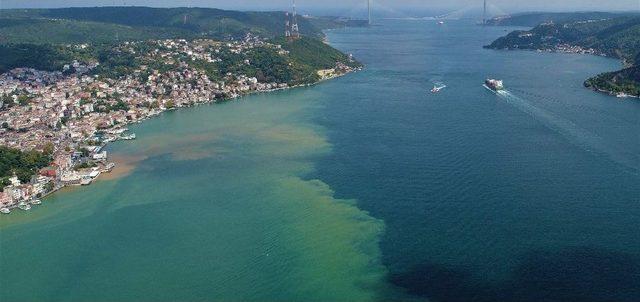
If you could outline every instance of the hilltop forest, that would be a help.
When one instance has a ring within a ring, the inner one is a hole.
[[[256,64],[253,68],[243,67],[247,75],[255,76],[258,69],[277,82],[310,83],[317,80],[316,70],[335,67],[336,62],[349,63],[348,57],[321,41],[324,29],[348,26],[348,21],[337,18],[314,18],[300,17],[298,21],[303,39],[290,43],[283,38],[285,12],[243,12],[204,8],[97,7],[93,8],[25,9],[0,10],[0,73],[19,67],[29,67],[41,70],[56,71],[73,60],[96,61],[102,65],[96,71],[108,76],[117,76],[135,64],[134,59],[113,52],[114,46],[127,41],[142,41],[154,39],[211,39],[224,41],[242,39],[248,34],[264,38],[273,43],[280,44],[290,52],[289,59],[284,59],[273,52],[264,51],[252,51],[250,60]],[[228,53],[224,60],[214,66],[200,66],[211,71],[207,73],[214,77],[234,70],[238,60],[245,59]],[[86,48],[70,47],[71,44],[86,44]]]
[[[561,47],[569,45],[592,51],[598,54],[623,60],[625,69],[619,71],[604,73],[589,79],[584,82],[586,87],[615,94],[622,93],[635,96],[640,96],[640,14],[585,13],[562,13],[556,14],[546,13],[544,14],[528,14],[494,18],[489,24],[502,25],[526,25],[536,21],[544,22],[529,30],[518,30],[498,39],[486,47],[494,49],[556,50]]]

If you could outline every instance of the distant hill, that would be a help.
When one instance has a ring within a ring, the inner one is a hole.
[[[343,17],[331,16],[322,16],[318,17],[312,16],[305,17],[315,26],[318,28],[326,29],[330,29],[348,27],[365,27],[369,26],[368,20],[360,19],[352,19]]]
[[[499,49],[519,49],[542,50],[553,49],[562,44],[568,44],[593,49],[602,54],[623,59],[632,64],[640,51],[640,17],[625,16],[609,19],[574,21],[563,23],[550,22],[541,24],[528,31],[515,31],[504,37],[498,39],[488,46],[488,48]]]
[[[603,18],[607,13],[582,13],[559,15],[563,18],[572,20],[566,22],[546,21],[529,30],[518,30],[498,39],[486,47],[493,49],[520,49],[591,53],[623,59],[627,68],[617,72],[606,73],[590,79],[585,82],[585,86],[598,90],[613,93],[625,93],[631,95],[640,95],[640,73],[638,72],[640,63],[640,15],[634,14],[618,15],[608,18]],[[594,19],[585,19],[585,17],[597,17]],[[533,15],[541,18],[541,15]]]
[[[284,35],[285,12],[243,12],[206,8],[160,8],[138,7],[94,7],[92,8],[30,9],[18,9],[0,10],[0,43],[105,43],[119,41],[165,38],[195,38],[202,37],[218,39],[238,38],[250,33],[268,38]],[[298,20],[301,34],[318,38],[323,37],[323,26],[334,27],[339,26],[337,22],[313,23],[301,16]]]
[[[85,43],[112,43],[126,41],[183,37],[187,38],[196,37],[194,33],[185,29],[171,28],[134,27],[108,23],[93,22],[61,19],[12,19],[0,18],[0,44],[24,43],[43,44],[61,44],[70,43],[74,44]]]
[[[360,65],[321,40],[325,36],[321,30],[354,25],[347,20],[333,17],[299,17],[298,21],[303,38],[293,41],[288,41],[284,39],[285,21],[285,12],[243,12],[204,8],[97,7],[89,8],[34,9],[0,10],[0,73],[19,67],[28,67],[50,71],[58,71],[74,60],[86,62],[100,62],[96,72],[108,77],[117,77],[135,62],[135,57],[110,52],[111,49],[128,41],[141,41],[159,39],[188,39],[203,38],[222,40],[244,38],[249,32],[281,46],[288,51],[288,55],[282,55],[272,50],[262,49],[247,52],[247,58],[233,55],[223,56],[223,62],[202,66],[213,78],[223,70],[254,76],[258,73],[275,81],[295,84],[316,82],[319,78],[318,70],[335,68],[337,62],[355,67]],[[251,68],[243,63],[245,59],[251,59]]]
[[[48,71],[61,70],[64,65],[72,61],[75,56],[69,52],[64,47],[47,44],[20,44],[0,45],[0,73],[6,72],[14,68],[23,67],[28,67]]]
[[[590,20],[598,20],[614,18],[625,16],[633,16],[633,13],[621,13],[599,12],[568,12],[562,13],[535,12],[531,13],[523,13],[510,15],[498,16],[486,21],[488,25],[501,26],[516,26],[533,27],[543,23],[547,23],[551,22],[558,23],[565,23]]]

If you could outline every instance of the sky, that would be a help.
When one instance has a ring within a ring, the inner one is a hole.
[[[18,8],[51,7],[130,5],[162,7],[175,7],[179,6],[200,7],[212,7],[226,9],[249,10],[286,10],[291,4],[292,0],[0,0],[0,8]],[[594,11],[640,11],[640,0],[488,0],[491,11],[495,14],[528,11]],[[482,0],[372,0],[374,4],[374,12],[380,15],[404,15],[426,11],[440,12],[463,11],[478,9],[482,6]],[[331,12],[345,16],[363,13],[366,9],[366,0],[297,0],[299,9],[303,13],[310,13]]]

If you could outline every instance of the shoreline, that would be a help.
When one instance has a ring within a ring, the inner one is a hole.
[[[140,124],[147,120],[157,117],[164,113],[182,109],[195,107],[201,105],[210,105],[221,104],[238,100],[238,99],[256,94],[269,93],[279,91],[283,91],[314,86],[322,83],[328,81],[342,77],[348,74],[357,72],[362,70],[362,67],[350,71],[334,75],[334,76],[323,78],[313,83],[303,84],[257,91],[251,91],[231,97],[218,99],[214,99],[204,102],[199,102],[186,106],[179,106],[174,108],[162,110],[157,113],[141,119],[123,125],[123,127],[134,124]],[[116,157],[121,159],[112,161],[107,159],[106,164],[112,163],[115,164],[111,171],[101,173],[93,180],[113,180],[124,176],[131,171],[116,171],[120,165],[130,165],[143,159],[134,160],[130,161],[124,160],[122,156]],[[117,140],[106,142],[99,147],[104,148],[108,146],[110,143],[123,140],[124,139],[117,139]],[[59,188],[51,192],[51,194],[54,192],[70,185],[64,185]],[[115,177],[110,177],[114,172],[119,175]],[[132,169],[134,167],[128,167]]]
[[[587,55],[610,59],[616,60],[622,64],[623,69],[633,67],[633,65],[630,65],[628,61],[623,58],[614,57],[606,54],[606,53],[595,50],[591,51],[583,50],[585,51],[571,51],[562,49],[548,48],[531,49],[521,48],[515,48],[511,47],[507,48],[493,48],[486,46],[484,48],[493,50],[504,51],[527,51],[539,53],[569,54],[578,55]],[[587,89],[592,91],[621,99],[640,99],[640,96],[632,95],[625,93],[617,93],[613,91],[582,85]],[[596,75],[583,81],[584,84],[590,79],[598,76],[604,73],[600,73]]]
[[[616,93],[612,91],[607,90],[594,87],[584,87],[595,92],[608,95],[614,97],[621,99],[636,99],[634,98],[640,99],[640,96],[631,95],[624,93]]]
[[[191,104],[177,106],[173,108],[166,108],[144,117],[129,122],[120,126],[108,130],[117,131],[128,131],[127,126],[134,124],[140,124],[145,121],[158,116],[166,112],[187,108],[195,107],[199,105],[212,105],[235,101],[241,98],[256,94],[269,93],[313,86],[360,71],[365,67],[362,66],[345,72],[335,73],[329,76],[321,77],[318,81],[311,83],[261,90],[255,90],[242,93],[230,97],[217,99],[215,98],[202,102],[195,102]],[[38,199],[44,203],[47,198],[66,188],[89,186],[96,181],[106,181],[115,180],[130,174],[135,168],[135,163],[145,159],[141,158],[131,157],[135,159],[125,159],[125,156],[114,156],[114,158],[107,158],[100,163],[105,167],[111,167],[100,169],[97,176],[93,178],[88,183],[76,184],[64,184],[57,186],[52,190],[39,197],[36,197],[23,201],[32,206],[31,201]],[[124,139],[120,136],[112,140],[107,140],[98,146],[101,150],[113,142],[131,139]],[[18,209],[19,203],[15,203],[5,208],[12,211]],[[3,215],[11,214],[10,212]],[[27,212],[30,210],[22,210]]]

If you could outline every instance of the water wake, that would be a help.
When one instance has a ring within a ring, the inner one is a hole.
[[[607,142],[601,137],[580,127],[571,121],[557,116],[550,112],[534,105],[529,101],[524,98],[518,96],[507,90],[495,92],[499,97],[523,112],[528,114],[549,128],[559,133],[573,143],[586,150],[586,151],[600,153],[605,155],[613,161],[631,170],[637,174],[640,170],[640,158],[636,155],[625,151],[617,146],[613,145],[609,142]]]

